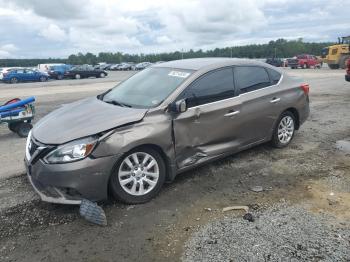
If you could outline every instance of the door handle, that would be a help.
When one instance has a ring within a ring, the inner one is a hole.
[[[270,103],[276,103],[280,101],[282,99],[274,97],[271,101],[270,99]]]
[[[237,111],[233,111],[225,114],[224,116],[227,117],[229,117],[239,114],[240,112],[238,109]]]

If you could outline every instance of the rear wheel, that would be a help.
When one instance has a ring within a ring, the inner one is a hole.
[[[75,79],[81,79],[81,75],[80,74],[76,74],[75,77]]]
[[[47,77],[41,76],[39,80],[42,82],[46,82],[47,81]]]
[[[132,204],[137,204],[144,203],[150,200],[158,194],[165,180],[166,172],[164,161],[158,152],[150,148],[145,147],[130,151],[118,162],[110,178],[110,186],[113,196],[117,199],[125,203]]]
[[[273,146],[278,148],[282,148],[288,145],[291,141],[294,135],[296,123],[294,114],[289,111],[285,111],[280,117],[278,121],[274,131],[272,140],[271,142]]]
[[[14,84],[17,83],[18,83],[18,79],[15,77],[13,77],[10,79],[10,83]]]
[[[17,134],[21,137],[27,137],[29,133],[33,126],[32,125],[32,124],[25,122],[20,122],[17,128]]]
[[[341,57],[339,61],[339,65],[341,69],[345,69],[346,67],[346,62],[348,58],[349,60],[350,56],[345,55]]]
[[[328,64],[329,68],[332,69],[339,69],[339,65],[337,64]]]

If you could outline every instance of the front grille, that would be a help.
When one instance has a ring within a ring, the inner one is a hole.
[[[38,148],[40,146],[32,139],[31,138],[31,143],[29,149],[30,156],[34,156],[33,155]]]
[[[38,160],[46,156],[54,147],[46,145],[43,144],[39,142],[34,138],[32,136],[31,141],[31,142],[28,149],[29,154],[32,159],[31,160],[31,164],[35,164]]]

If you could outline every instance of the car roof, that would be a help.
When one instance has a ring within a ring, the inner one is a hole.
[[[256,65],[263,66],[272,68],[271,66],[265,63],[255,60],[246,59],[232,58],[220,58],[214,57],[216,58],[198,58],[178,60],[171,61],[158,64],[156,64],[152,67],[165,67],[182,69],[193,70],[204,70],[208,68],[211,68],[236,65]]]

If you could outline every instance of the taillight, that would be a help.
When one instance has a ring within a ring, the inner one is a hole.
[[[309,84],[303,83],[305,84],[303,84],[299,87],[304,91],[305,95],[308,95],[309,93],[309,88],[310,90]]]

